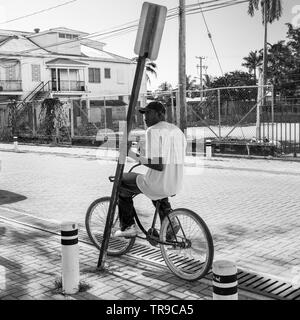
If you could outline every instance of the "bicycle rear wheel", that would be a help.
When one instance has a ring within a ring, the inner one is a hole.
[[[163,221],[160,233],[160,241],[167,242],[167,230],[168,232],[168,238],[170,237],[170,219],[180,226],[175,238],[174,232],[172,236],[174,239],[171,244],[161,244],[160,246],[163,257],[167,265],[172,272],[179,277],[185,280],[193,281],[204,277],[212,266],[214,250],[212,237],[208,228],[204,221],[194,212],[188,209],[180,208],[172,211],[169,215],[169,219],[166,217]]]
[[[100,250],[102,243],[105,226],[110,202],[110,197],[104,197],[96,200],[90,205],[87,211],[85,221],[86,228],[88,235],[90,239],[96,247]],[[119,256],[126,253],[131,249],[135,242],[135,238],[113,237],[113,235],[117,229],[119,229],[118,207],[117,205],[112,226],[108,247],[107,251],[107,255],[114,256]]]

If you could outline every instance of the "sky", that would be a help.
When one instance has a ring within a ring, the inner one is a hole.
[[[248,55],[250,51],[262,49],[263,45],[263,26],[261,22],[261,14],[259,10],[253,18],[247,14],[248,3],[243,3],[230,7],[186,16],[186,73],[199,82],[199,61],[196,57],[204,57],[202,64],[208,68],[202,72],[212,76],[220,76],[224,73],[237,70],[248,71],[241,65],[244,57]],[[62,27],[83,31],[89,33],[101,32],[131,22],[139,20],[142,7],[144,1],[140,0],[28,0],[0,0],[0,29],[31,31],[38,27],[41,31],[51,28]],[[176,16],[174,19],[166,21],[164,28],[158,56],[155,61],[157,65],[157,78],[151,77],[150,90],[154,90],[163,82],[169,82],[174,88],[178,84],[178,35],[179,29],[178,20]],[[300,5],[299,0],[282,0],[283,14],[280,20],[268,26],[268,43],[275,43],[286,38],[287,27],[284,23],[291,23],[296,27],[300,27]],[[137,30],[128,33],[104,39],[100,37],[94,39],[106,43],[105,50],[128,58],[135,57],[134,48]],[[164,6],[169,10],[179,6],[179,0],[169,0],[153,1],[149,1]],[[220,67],[207,33],[206,24],[211,34],[214,46],[221,65]],[[186,0],[186,5],[204,3],[212,0]],[[44,11],[34,15],[30,15],[39,11]],[[49,10],[45,9],[58,6]]]

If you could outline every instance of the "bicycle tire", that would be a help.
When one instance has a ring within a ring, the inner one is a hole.
[[[203,278],[211,268],[214,255],[214,249],[212,236],[204,220],[191,210],[183,208],[179,208],[172,211],[169,215],[169,220],[167,216],[163,221],[160,232],[160,239],[162,242],[166,242],[167,236],[167,231],[171,221],[175,220],[181,226],[176,234],[176,239],[178,242],[183,241],[190,244],[190,247],[182,248],[174,243],[173,245],[165,244],[160,245],[161,252],[167,266],[173,273],[182,279],[192,281]]]
[[[85,222],[87,233],[90,239],[95,246],[100,250],[101,248],[103,237],[107,216],[109,206],[110,202],[110,197],[101,197],[103,198],[96,199],[89,207],[86,213]],[[112,227],[109,241],[107,251],[107,255],[112,256],[118,256],[122,255],[126,253],[131,249],[135,242],[135,238],[113,237],[114,232],[119,228],[118,206],[116,206],[116,210]]]

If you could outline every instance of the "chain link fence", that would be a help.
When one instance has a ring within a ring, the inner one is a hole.
[[[188,153],[201,154],[205,153],[205,144],[208,139],[213,141],[215,153],[229,153],[252,154],[260,150],[262,155],[273,154],[292,154],[296,156],[300,151],[300,95],[288,98],[273,95],[273,86],[243,86],[241,87],[226,87],[196,91],[187,91],[186,104],[187,129],[185,133],[188,141]],[[0,105],[1,139],[5,140],[12,132],[22,140],[83,145],[92,145],[99,146],[104,144],[108,147],[117,146],[120,136],[124,131],[130,95],[119,95],[100,96],[87,99],[71,98],[59,98],[59,106],[52,112],[42,107],[43,103],[46,99],[35,100],[25,104],[14,114],[17,102],[11,102],[8,106]],[[142,137],[146,128],[142,116],[137,110],[153,100],[161,101],[166,107],[166,121],[180,126],[180,110],[177,104],[178,98],[178,90],[167,91],[157,92],[153,95],[140,94],[133,120],[132,137]],[[49,130],[49,117],[51,125]]]
[[[53,142],[63,144],[100,145],[109,137],[117,137],[124,132],[124,122],[126,122],[127,112],[130,99],[130,95],[106,95],[87,99],[63,98],[56,99],[50,98],[31,101],[20,106],[20,102],[16,101],[5,106],[6,108],[0,109],[0,120],[2,124],[3,133],[1,137],[3,141],[9,136],[17,135],[21,141]],[[140,94],[136,107],[136,111],[134,117],[132,130],[137,132],[144,131],[145,127],[142,115],[138,112],[138,108],[145,107],[147,99],[145,94]]]

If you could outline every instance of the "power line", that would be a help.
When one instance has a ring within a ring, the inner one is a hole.
[[[138,20],[134,20],[125,24],[109,29],[92,33],[87,36],[82,36],[72,40],[63,41],[59,43],[59,45],[72,43],[77,42],[83,40],[95,38],[101,38],[98,41],[102,39],[119,36],[133,31],[137,30],[138,26]],[[214,0],[207,2],[201,2],[205,5],[212,2],[218,2],[214,6],[214,9],[211,5],[204,7],[204,11],[202,8],[202,12],[204,12],[212,10],[219,9],[225,6],[230,6],[249,1],[247,0],[240,1],[236,0],[229,0],[224,2],[223,0]],[[178,17],[178,7],[176,7],[168,10],[167,21]],[[33,49],[25,50],[19,53],[28,53],[41,49],[39,48],[35,48]],[[50,44],[42,48],[45,49],[50,48],[57,45],[57,41],[56,43]],[[187,14],[189,14],[191,10],[187,10]],[[208,6],[210,9],[205,10]],[[198,12],[193,13],[200,13],[199,9]],[[219,3],[221,1],[223,3]]]
[[[0,24],[4,24],[15,21],[26,18],[31,16],[36,15],[40,13],[46,12],[59,7],[64,6],[71,3],[78,1],[76,0],[71,0],[73,1],[69,1],[56,6],[47,8],[39,11],[33,12],[33,13],[22,16],[9,20],[2,22],[0,22]]]

